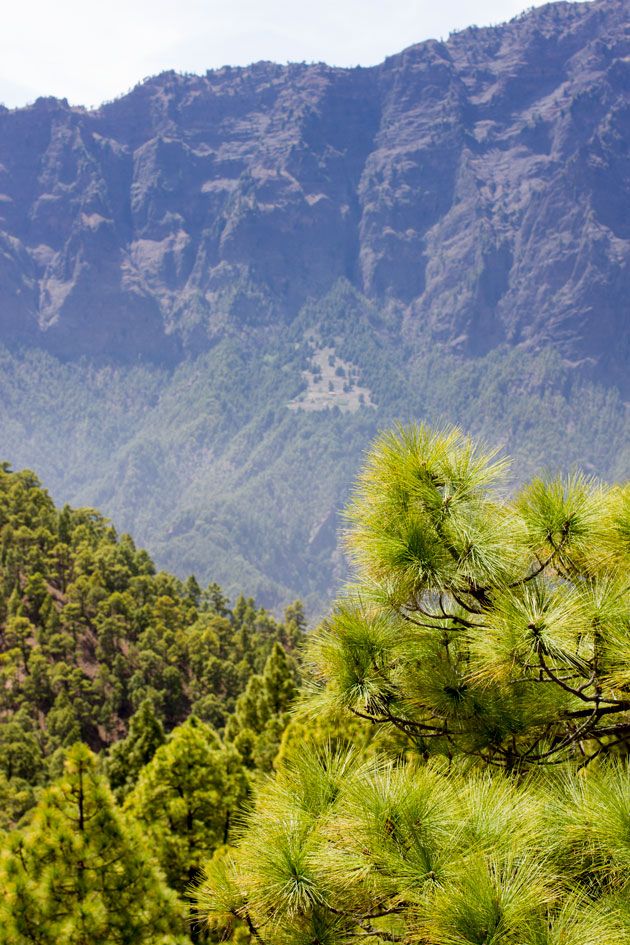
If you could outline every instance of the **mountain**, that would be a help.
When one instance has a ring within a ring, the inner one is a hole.
[[[192,76],[165,72],[93,112],[47,98],[21,110],[0,110],[0,438],[2,456],[16,465],[33,465],[59,499],[98,505],[148,546],[162,565],[249,590],[271,607],[300,593],[320,612],[345,573],[337,539],[337,510],[346,496],[362,451],[377,429],[400,417],[459,422],[516,455],[515,479],[524,479],[540,464],[566,469],[579,460],[591,472],[614,478],[627,469],[628,311],[630,285],[630,4],[625,0],[542,6],[502,26],[469,30],[411,47],[374,68],[339,69],[320,64],[258,64]]]

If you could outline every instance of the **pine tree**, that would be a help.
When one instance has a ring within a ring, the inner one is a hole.
[[[360,477],[349,509],[347,542],[357,570],[356,590],[340,603],[310,646],[310,662],[320,686],[321,704],[357,713],[379,726],[398,729],[415,749],[425,754],[458,752],[513,769],[574,756],[607,750],[609,740],[619,743],[630,736],[628,588],[630,489],[608,488],[577,474],[566,480],[535,480],[507,503],[502,498],[507,466],[455,430],[441,436],[421,426],[379,438]]]
[[[28,824],[9,835],[0,862],[0,886],[4,893],[0,905],[0,945],[122,945],[184,945],[188,941],[182,907],[173,893],[168,890],[137,825],[117,809],[105,780],[98,772],[95,758],[84,745],[76,744],[68,753],[63,778],[43,792]]]
[[[265,664],[262,676],[264,692],[264,698],[267,704],[269,715],[279,715],[286,712],[290,707],[295,697],[297,691],[296,680],[297,675],[295,665],[285,651],[278,643],[274,643],[272,650]]]
[[[247,782],[240,757],[233,747],[224,747],[211,727],[192,717],[171,733],[166,743],[158,749],[150,762],[142,771],[135,789],[129,796],[125,806],[143,826],[172,887],[183,893],[197,876],[204,862],[216,848],[229,841],[235,817],[241,809],[247,792]]]
[[[33,804],[37,786],[42,783],[47,773],[41,742],[41,734],[22,708],[14,714],[12,718],[0,726],[0,829],[12,827]]]
[[[67,690],[63,688],[58,694],[47,718],[47,733],[49,745],[49,750],[53,751],[61,747],[70,746],[81,739],[81,724],[77,710],[77,700],[72,699]]]
[[[119,800],[124,799],[136,783],[142,768],[150,762],[156,751],[165,741],[164,727],[155,712],[154,703],[147,699],[141,705],[131,720],[127,736],[112,746],[106,764],[107,772],[112,789]]]
[[[285,632],[283,641],[286,648],[290,651],[294,650],[302,641],[307,628],[307,623],[302,602],[300,600],[296,600],[285,608],[284,617],[284,622]]]
[[[629,945],[628,868],[630,861],[630,634],[628,578],[630,559],[630,488],[605,486],[576,475],[567,480],[536,480],[507,502],[500,491],[504,467],[456,430],[440,435],[421,427],[380,437],[360,477],[349,512],[348,542],[356,567],[356,584],[309,643],[306,661],[312,679],[301,709],[301,720],[341,719],[345,713],[384,734],[373,751],[353,749],[288,745],[275,777],[259,786],[248,828],[231,854],[211,862],[198,899],[209,924],[228,937],[238,922],[245,923],[259,945],[346,945],[361,942],[437,945]],[[241,704],[241,718],[261,718],[262,681]]]
[[[226,727],[226,739],[232,742],[241,754],[247,766],[263,771],[270,771],[290,714],[289,710],[297,694],[297,671],[294,661],[278,643],[275,643],[266,661],[262,674],[250,677],[245,692],[238,697],[235,713],[230,718]]]

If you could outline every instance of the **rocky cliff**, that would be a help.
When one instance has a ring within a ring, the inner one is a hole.
[[[291,323],[305,302],[322,297],[341,276],[379,307],[392,331],[413,350],[438,342],[455,352],[477,357],[504,343],[536,349],[553,344],[568,363],[581,365],[598,379],[623,384],[628,355],[627,317],[630,295],[630,9],[629,0],[597,0],[591,3],[553,3],[496,28],[469,29],[441,42],[414,45],[375,68],[339,69],[321,65],[261,63],[188,77],[170,72],[148,80],[121,98],[90,112],[55,99],[40,99],[27,109],[0,110],[0,338],[9,345],[36,345],[68,360],[84,354],[117,361],[144,359],[168,365],[205,350],[226,334]]]
[[[550,4],[496,28],[474,29],[411,47],[374,68],[347,70],[320,65],[263,63],[196,76],[162,74],[93,112],[47,98],[17,111],[0,110],[0,460],[35,469],[59,501],[98,507],[150,549],[160,566],[249,592],[269,607],[303,596],[311,616],[322,613],[346,576],[338,517],[367,444],[377,431],[402,419],[455,424],[514,455],[513,484],[541,471],[580,468],[612,480],[625,478],[630,464],[627,378],[630,293],[630,0]]]

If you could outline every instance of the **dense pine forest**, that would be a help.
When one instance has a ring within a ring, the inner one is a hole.
[[[630,490],[584,477],[534,479],[515,493],[508,488],[507,464],[455,429],[438,432],[416,426],[381,435],[368,455],[346,512],[346,542],[356,578],[319,628],[307,634],[301,603],[288,606],[282,622],[241,596],[231,607],[219,587],[156,572],[149,556],[93,509],[57,508],[31,471],[0,472],[1,573],[0,789],[2,798],[0,940],[3,945],[229,942],[265,945],[349,945],[352,941],[432,945],[616,945],[630,942],[630,832],[630,627],[629,622]]]
[[[12,472],[5,463],[0,472],[0,827],[6,841],[0,873],[6,908],[0,927],[1,942],[165,942],[189,940],[185,902],[189,887],[209,854],[230,842],[255,780],[273,767],[299,680],[299,648],[306,624],[300,603],[289,606],[281,622],[242,596],[231,607],[216,584],[202,590],[193,577],[185,582],[156,571],[149,556],[93,509],[57,508],[31,471]]]

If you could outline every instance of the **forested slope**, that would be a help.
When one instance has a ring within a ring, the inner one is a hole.
[[[231,607],[216,583],[202,590],[193,577],[184,582],[156,569],[145,551],[137,549],[129,535],[118,536],[108,521],[92,509],[57,509],[31,472],[13,472],[5,467],[0,473],[0,777],[3,826],[9,826],[31,807],[41,787],[61,771],[67,748],[80,740],[94,751],[107,754],[110,779],[121,797],[131,791],[141,770],[168,735],[194,716],[200,731],[207,731],[213,751],[225,751],[220,738],[225,732],[233,751],[232,764],[244,772],[257,766],[269,769],[283,728],[279,721],[295,690],[299,676],[294,656],[305,626],[301,605],[291,605],[282,623],[241,595]]]
[[[578,375],[553,351],[500,350],[467,362],[442,349],[429,349],[412,358],[404,357],[374,310],[345,284],[319,305],[305,310],[293,332],[271,333],[265,340],[225,339],[210,352],[169,371],[149,365],[97,367],[87,362],[63,364],[44,352],[0,353],[0,422],[3,455],[15,464],[42,471],[54,496],[79,505],[96,505],[150,549],[160,565],[183,577],[193,571],[202,582],[218,580],[232,596],[244,589],[273,609],[300,595],[311,618],[322,614],[344,579],[345,565],[338,541],[341,508],[364,449],[377,430],[396,421],[423,417],[436,425],[455,421],[512,454],[514,486],[538,469],[569,470],[576,464],[609,480],[623,477],[628,466],[628,413],[618,391]],[[318,341],[304,342],[315,331]]]
[[[218,587],[156,571],[149,556],[93,509],[57,508],[31,472],[0,469],[0,941],[4,945],[86,945],[186,945],[230,940],[241,945],[356,942],[480,945],[492,930],[496,943],[625,945],[630,935],[627,906],[629,681],[628,658],[629,490],[577,474],[564,479],[536,478],[510,500],[505,493],[506,464],[455,429],[442,434],[418,426],[384,435],[376,442],[353,492],[348,537],[357,581],[307,642],[301,604],[293,603],[280,622],[241,596],[231,607]]]

